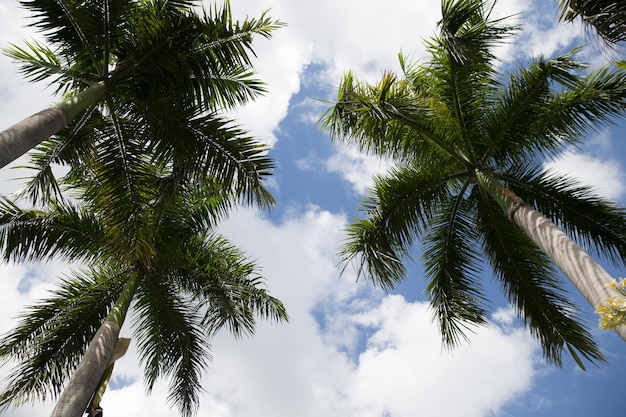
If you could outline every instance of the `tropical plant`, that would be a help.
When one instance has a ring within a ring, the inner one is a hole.
[[[362,202],[364,217],[351,222],[341,254],[344,262],[357,261],[359,273],[386,290],[407,278],[404,260],[411,257],[412,245],[421,238],[428,294],[446,346],[453,347],[466,337],[463,329],[486,323],[487,301],[480,285],[483,268],[488,264],[520,318],[540,342],[547,360],[560,365],[565,348],[582,368],[584,359],[595,362],[604,358],[592,337],[578,317],[577,307],[567,296],[553,266],[557,265],[594,307],[607,295],[606,285],[612,278],[569,237],[573,238],[586,249],[623,266],[626,253],[626,211],[572,179],[542,170],[544,158],[554,156],[569,146],[579,144],[585,133],[623,113],[626,106],[626,74],[605,69],[582,74],[583,67],[570,53],[553,59],[538,58],[506,75],[497,73],[501,65],[491,50],[519,29],[503,20],[489,17],[494,3],[483,0],[443,0],[439,35],[426,43],[431,61],[413,66],[400,54],[402,77],[386,71],[378,83],[370,84],[356,80],[350,72],[341,81],[337,101],[320,121],[334,139],[356,144],[361,150],[393,159],[396,167],[376,178],[372,191]],[[626,337],[623,327],[618,329],[621,336]]]
[[[67,277],[50,297],[27,309],[15,329],[4,335],[0,344],[0,357],[5,361],[18,361],[6,389],[0,396],[0,405],[19,405],[28,400],[56,397],[69,379],[52,416],[81,417],[92,400],[91,407],[98,406],[99,395],[108,380],[105,370],[110,364],[121,327],[130,308],[134,309],[134,333],[149,392],[159,377],[170,378],[170,399],[184,415],[192,415],[197,407],[201,373],[208,363],[211,337],[225,326],[236,336],[254,333],[257,317],[280,321],[288,319],[282,303],[266,292],[257,266],[224,238],[211,231],[215,225],[242,196],[235,184],[214,181],[210,176],[200,181],[170,162],[160,163],[151,157],[140,132],[136,130],[135,148],[128,154],[135,155],[117,177],[108,174],[109,164],[119,161],[102,148],[79,173],[76,168],[66,176],[65,185],[77,200],[50,198],[41,209],[25,209],[5,198],[0,206],[0,247],[6,261],[40,261],[54,257],[71,261],[80,261],[89,266]]]
[[[626,2],[613,0],[609,1],[605,0],[560,0],[561,20],[568,21],[572,21],[579,18],[585,26],[591,28],[606,42],[610,44],[615,44],[626,40]]]
[[[257,18],[234,23],[228,0],[221,9],[216,6],[200,15],[197,8],[200,2],[192,0],[113,0],[87,2],[75,0],[21,0],[20,5],[28,10],[33,19],[32,26],[40,30],[48,45],[34,40],[22,46],[13,45],[5,52],[19,63],[21,72],[31,81],[49,80],[64,97],[63,101],[24,120],[0,133],[0,168],[65,127],[77,132],[94,112],[123,117],[130,115],[155,129],[173,114],[188,117],[202,111],[212,112],[241,104],[263,92],[263,84],[254,78],[250,60],[253,36],[258,35],[268,38],[281,23],[270,19],[265,13]],[[160,134],[161,147],[180,147],[176,137]],[[68,140],[73,136],[65,135]]]

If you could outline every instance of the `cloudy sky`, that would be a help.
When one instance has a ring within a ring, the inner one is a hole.
[[[561,370],[545,363],[535,341],[524,331],[494,286],[493,314],[489,326],[477,329],[469,343],[452,352],[444,351],[423,294],[422,266],[418,262],[410,268],[410,278],[393,293],[383,293],[357,281],[349,268],[341,277],[336,256],[343,229],[375,174],[385,169],[386,164],[329,141],[314,124],[326,107],[321,99],[331,99],[342,72],[351,68],[361,78],[375,79],[385,68],[397,69],[397,53],[401,50],[417,59],[426,57],[422,40],[431,36],[440,17],[439,1],[388,0],[384,2],[368,0],[233,0],[233,9],[239,17],[257,16],[264,10],[290,25],[276,32],[272,41],[258,40],[255,66],[270,88],[267,96],[237,113],[239,120],[272,147],[279,164],[271,186],[279,204],[270,214],[243,209],[233,214],[220,230],[262,265],[271,293],[284,301],[291,317],[289,325],[260,324],[254,337],[235,341],[228,333],[219,334],[213,344],[213,362],[203,382],[205,390],[198,415],[210,417],[488,417],[626,415],[622,386],[626,368],[626,345],[613,332],[594,331],[609,363],[582,372],[568,359]],[[521,36],[497,52],[506,62],[522,63],[530,56],[558,54],[588,40],[577,25],[556,24],[555,2],[540,0],[501,0],[496,11],[501,16],[512,15],[525,26]],[[566,150],[560,158],[546,162],[546,169],[568,173],[593,186],[604,196],[625,203],[624,127],[600,130],[588,138],[583,149]],[[133,347],[116,365],[114,382],[102,403],[107,416],[177,416],[166,402],[167,381],[157,386],[150,396],[146,395]],[[9,329],[20,309],[45,293],[67,266],[54,263],[43,265],[0,265],[0,333]],[[53,102],[49,89],[23,83],[10,60],[0,56],[0,129],[10,125]],[[0,0],[0,45],[31,38],[24,16],[14,0]],[[7,412],[6,416],[46,416],[52,404],[36,404]],[[19,187],[16,170],[4,169],[0,171],[0,192],[9,193]],[[610,55],[591,44],[581,54],[591,63],[599,63]],[[572,292],[572,297],[583,305],[591,325],[597,320],[582,299]],[[0,376],[6,376],[11,369],[0,368]],[[131,335],[130,325],[122,330],[124,336]],[[616,276],[625,276],[624,271],[609,271]]]

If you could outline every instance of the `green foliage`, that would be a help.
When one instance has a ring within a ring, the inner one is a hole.
[[[132,294],[133,326],[149,391],[159,377],[170,379],[169,400],[185,415],[193,414],[197,407],[201,373],[208,366],[211,336],[224,327],[237,337],[254,332],[257,318],[283,322],[288,316],[281,302],[267,293],[258,265],[213,230],[235,204],[254,204],[266,209],[275,201],[263,184],[275,166],[267,147],[222,114],[264,92],[263,83],[256,79],[251,63],[253,37],[266,37],[283,24],[266,16],[234,22],[228,4],[199,12],[197,1],[146,0],[62,1],[25,0],[19,3],[30,11],[34,27],[40,30],[46,43],[33,42],[9,48],[6,53],[17,60],[23,74],[33,81],[48,80],[68,98],[100,82],[106,86],[102,98],[71,121],[67,127],[32,151],[27,166],[35,173],[16,200],[0,200],[0,251],[6,261],[36,261],[54,258],[82,262],[91,266],[66,278],[54,294],[28,309],[15,329],[6,334],[0,343],[0,360],[16,365],[5,392],[0,395],[0,408],[57,395],[83,355],[90,340],[112,309],[120,307],[122,287],[137,288]],[[54,177],[53,165],[66,166],[64,177]]]
[[[62,184],[81,199],[74,203],[52,200],[39,210],[25,209],[6,199],[0,209],[0,247],[5,258],[11,260],[36,260],[57,257],[74,260],[90,260],[91,267],[69,277],[51,297],[29,308],[16,328],[4,336],[0,345],[0,358],[17,363],[7,388],[0,398],[2,406],[18,405],[28,400],[55,397],[78,363],[95,331],[119,299],[121,289],[132,277],[139,285],[134,295],[134,330],[149,391],[160,376],[170,379],[170,401],[177,405],[182,415],[191,415],[197,408],[201,372],[207,368],[211,336],[226,326],[236,337],[254,332],[257,318],[281,321],[288,319],[284,306],[264,289],[258,266],[224,238],[210,231],[236,201],[237,191],[206,177],[201,188],[185,175],[173,172],[168,166],[156,166],[150,158],[137,158],[123,177],[122,186],[111,189],[98,174],[109,161],[95,156],[85,177],[68,179]]]
[[[171,161],[181,169],[193,171],[196,178],[215,176],[226,183],[234,182],[243,200],[266,207],[272,205],[274,200],[261,183],[275,165],[266,155],[268,149],[222,115],[224,111],[243,104],[264,92],[264,84],[256,78],[251,63],[254,37],[269,38],[274,30],[284,25],[264,13],[258,18],[248,18],[242,22],[234,21],[228,3],[198,12],[198,1],[146,1],[108,0],[103,2],[53,1],[30,0],[20,2],[31,14],[33,26],[41,31],[46,43],[34,42],[8,48],[5,53],[15,59],[22,73],[32,81],[47,80],[68,98],[98,83],[104,83],[106,88],[100,100],[71,121],[64,131],[39,147],[30,167],[39,170],[27,190],[33,200],[51,198],[60,193],[51,174],[51,164],[69,165],[74,175],[81,175],[96,148],[105,147],[109,153],[98,153],[103,158],[109,158],[110,168],[134,165],[132,159],[148,150],[156,162]],[[144,135],[129,135],[138,128]]]
[[[401,75],[385,72],[378,83],[359,82],[349,71],[340,82],[337,102],[324,115],[320,124],[335,139],[350,143],[371,154],[392,158],[397,167],[377,179],[373,188],[360,207],[364,217],[348,225],[347,238],[341,252],[343,262],[357,261],[359,275],[370,279],[375,285],[388,289],[406,278],[405,261],[411,258],[413,244],[421,240],[426,269],[427,291],[446,346],[453,347],[465,338],[465,329],[486,323],[487,302],[480,286],[483,261],[487,262],[519,316],[542,345],[546,360],[560,365],[564,349],[578,362],[603,360],[603,356],[577,315],[577,308],[569,300],[549,260],[528,237],[508,221],[506,212],[477,181],[477,172],[488,176],[543,212],[583,246],[623,266],[626,252],[626,211],[610,202],[597,196],[571,179],[542,173],[542,161],[581,141],[583,135],[623,114],[626,104],[626,74],[606,68],[584,74],[585,65],[575,60],[576,51],[552,59],[538,58],[508,75],[498,73],[499,62],[491,50],[519,30],[502,19],[490,19],[493,2],[482,0],[444,0],[438,36],[426,42],[431,59],[417,66],[400,54]]]
[[[623,1],[615,0],[560,0],[561,19],[567,21],[572,21],[579,18],[587,27],[592,28],[607,43],[614,44],[626,40],[626,5]]]

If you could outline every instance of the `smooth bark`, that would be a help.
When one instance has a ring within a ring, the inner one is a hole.
[[[521,204],[514,212],[511,220],[523,231],[549,256],[563,273],[595,309],[606,298],[614,296],[609,289],[608,285],[614,278],[610,275],[579,246],[574,242],[551,221],[542,214],[527,204]],[[626,341],[626,325],[616,328],[617,333]]]
[[[65,113],[61,109],[52,107],[41,111],[21,121],[5,130],[0,133],[0,168],[5,166],[30,150],[46,139],[60,130],[68,123]]]
[[[0,132],[0,168],[4,167],[59,131],[66,126],[78,113],[96,103],[103,95],[106,86],[102,83],[98,83],[79,93],[75,96],[56,105],[36,113],[31,116]]]
[[[501,185],[492,177],[484,172],[477,172],[477,180],[489,194],[493,196],[499,203],[512,222],[521,230],[541,249],[550,257],[563,274],[567,277],[594,308],[608,297],[612,296],[609,289],[608,284],[613,281],[613,277],[578,245],[573,241],[555,224],[541,213],[519,198],[510,190]],[[616,331],[626,342],[626,325],[617,327]]]
[[[90,343],[88,348],[82,360],[68,384],[65,388],[50,417],[81,417],[84,413],[90,401],[109,362],[118,339],[120,328],[116,323],[107,320],[100,328]]]
[[[106,369],[111,362],[115,348],[119,338],[120,329],[139,283],[137,275],[133,274],[125,286],[118,300],[91,341],[78,367],[65,388],[52,412],[51,417],[82,417],[99,385],[101,379]]]

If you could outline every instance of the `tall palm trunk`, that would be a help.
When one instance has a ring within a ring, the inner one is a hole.
[[[550,220],[522,200],[487,173],[483,171],[478,171],[476,177],[478,182],[501,206],[512,222],[521,230],[541,249],[550,257],[561,271],[574,285],[594,308],[608,297],[612,296],[607,285],[613,281],[613,277],[609,274],[580,247],[574,242]],[[617,333],[626,341],[626,326],[622,325],[616,328]]]
[[[133,274],[125,286],[118,300],[91,341],[78,367],[65,388],[52,412],[51,417],[81,417],[87,408],[109,363],[119,337],[120,329],[139,283],[138,274]]]
[[[63,128],[81,111],[96,103],[103,95],[106,86],[102,83],[96,83],[75,96],[49,108],[41,111],[0,132],[0,168],[4,167]]]

